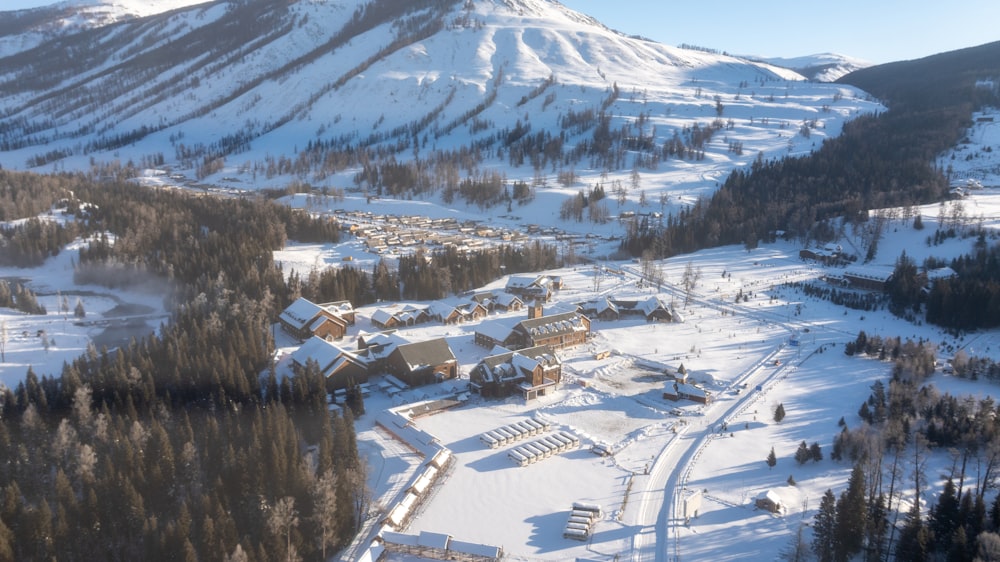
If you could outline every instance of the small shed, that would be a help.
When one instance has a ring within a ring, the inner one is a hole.
[[[772,513],[780,513],[783,507],[781,498],[774,490],[769,489],[757,497],[755,501],[755,507],[768,511]]]

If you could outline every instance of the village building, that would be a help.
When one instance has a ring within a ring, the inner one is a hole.
[[[843,274],[843,278],[846,284],[854,288],[878,291],[885,291],[894,273],[894,268],[890,267],[868,266],[848,267]]]
[[[599,320],[606,321],[618,320],[620,317],[620,313],[616,304],[612,300],[607,297],[601,297],[587,302],[580,305],[581,312],[591,318],[595,318]]]
[[[378,309],[374,311],[371,317],[371,322],[373,326],[382,330],[387,330],[402,327],[408,327],[427,322],[430,318],[427,312],[426,308],[409,305],[405,305],[400,308],[395,310],[391,309]]]
[[[341,339],[346,335],[348,327],[353,324],[354,313],[352,308],[348,319],[341,315],[341,311],[345,306],[341,303],[331,303],[329,308],[325,306],[313,303],[306,298],[299,298],[287,307],[279,316],[279,323],[284,331],[296,338],[303,341],[313,336],[317,336],[329,340]]]
[[[591,335],[591,323],[589,318],[578,312],[567,312],[545,315],[540,305],[534,305],[529,308],[529,316],[528,320],[504,319],[482,323],[476,329],[474,340],[478,345],[491,348],[498,345],[513,350],[517,350],[545,345],[555,349],[567,348],[585,343]]]
[[[439,321],[445,324],[453,324],[479,320],[486,317],[490,310],[483,304],[475,301],[453,302],[438,301],[431,304],[427,309],[427,314],[429,318]]]
[[[308,340],[290,355],[295,368],[304,369],[309,361],[314,361],[327,382],[327,390],[331,392],[367,382],[369,375],[368,365],[352,353],[342,349],[318,336],[314,336]]]
[[[387,359],[397,346],[411,342],[398,334],[393,330],[383,332],[369,333],[362,332],[358,335],[356,356],[368,366],[369,373],[374,374],[384,372]]]
[[[663,394],[663,398],[675,401],[684,400],[688,400],[703,404],[708,404],[711,400],[711,395],[707,390],[691,383],[674,381],[666,384]]]
[[[503,549],[496,546],[457,540],[446,534],[421,531],[419,535],[410,535],[389,531],[384,531],[379,535],[383,548],[388,552],[404,554],[424,559],[466,562],[499,562],[503,557]]]
[[[561,278],[555,276],[543,275],[512,275],[508,279],[505,289],[506,292],[519,296],[525,301],[530,300],[537,300],[546,301],[550,300],[555,290],[561,289],[562,283]]]
[[[561,381],[561,362],[549,346],[539,346],[515,351],[507,351],[489,356],[480,361],[469,373],[471,389],[485,396],[504,397],[520,392],[524,400],[531,400],[556,389]]]
[[[397,345],[385,360],[385,370],[389,373],[411,386],[419,386],[457,377],[457,361],[447,341],[443,337],[420,342]]]
[[[757,508],[765,510],[772,513],[780,513],[782,509],[782,501],[780,496],[773,490],[767,490],[755,499],[755,505]]]

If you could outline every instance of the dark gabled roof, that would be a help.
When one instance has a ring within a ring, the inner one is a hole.
[[[580,314],[575,312],[569,312],[565,313],[555,314],[522,321],[518,324],[520,330],[522,330],[533,338],[567,334],[580,330],[584,330],[585,326],[582,323]]]
[[[407,364],[411,371],[423,367],[442,364],[457,360],[444,337],[420,342],[399,345],[394,353],[398,353]]]

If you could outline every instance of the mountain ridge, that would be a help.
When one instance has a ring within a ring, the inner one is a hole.
[[[185,170],[212,184],[230,177],[252,187],[280,186],[290,181],[327,182],[401,194],[386,184],[387,169],[408,167],[410,194],[421,193],[459,161],[458,177],[480,176],[486,169],[509,166],[511,175],[545,184],[547,174],[574,169],[676,171],[679,180],[707,190],[734,166],[746,164],[756,153],[780,154],[800,151],[838,132],[845,120],[877,108],[861,91],[844,86],[806,84],[801,74],[762,62],[668,46],[623,35],[556,2],[536,0],[466,2],[433,0],[405,3],[358,1],[352,3],[288,2],[208,3],[117,23],[60,38],[5,58],[0,81],[0,151],[11,167],[41,170],[88,170],[104,162]]]

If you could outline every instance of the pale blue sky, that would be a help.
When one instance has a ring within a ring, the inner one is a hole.
[[[995,0],[840,0],[820,2],[813,0],[714,1],[640,0],[561,0],[564,5],[595,17],[607,26],[627,34],[641,35],[669,45],[687,43],[737,54],[771,57],[791,57],[833,52],[878,63],[919,58],[938,53],[1000,40],[1000,2]]]
[[[566,6],[593,16],[610,27],[627,34],[641,35],[669,45],[688,43],[743,55],[791,57],[832,52],[879,63],[910,59],[1000,40],[1000,2],[993,0],[842,0],[820,2],[813,0],[714,1],[666,0],[561,0]],[[11,10],[50,4],[53,0],[0,0],[0,9]]]

